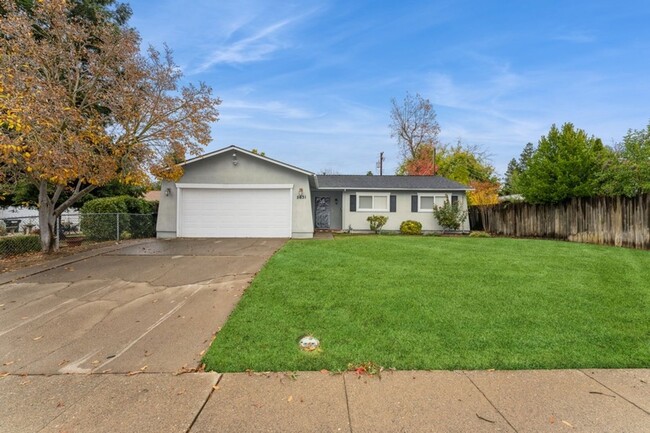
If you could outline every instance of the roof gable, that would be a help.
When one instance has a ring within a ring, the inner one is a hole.
[[[232,145],[227,147],[187,160],[179,165],[184,166],[230,152],[240,153],[251,156],[276,165],[310,176],[314,176],[314,173],[308,171],[292,165],[252,152],[237,146]]]

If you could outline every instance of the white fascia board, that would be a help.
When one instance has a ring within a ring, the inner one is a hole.
[[[222,184],[200,183],[179,183],[175,186],[180,189],[251,189],[291,189],[295,186],[292,184]]]
[[[330,191],[386,191],[390,192],[395,191],[424,191],[428,192],[451,191],[470,191],[475,190],[472,188],[447,188],[449,189],[441,188],[432,189],[430,188],[371,188],[363,187],[365,188],[342,187],[321,187],[317,190]]]

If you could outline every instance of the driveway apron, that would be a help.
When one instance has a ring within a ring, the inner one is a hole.
[[[176,372],[194,369],[199,366],[202,354],[225,321],[254,275],[268,259],[286,241],[273,239],[181,239],[177,240],[160,240],[134,245],[52,269],[0,286],[0,370],[11,373],[27,374],[162,372]]]

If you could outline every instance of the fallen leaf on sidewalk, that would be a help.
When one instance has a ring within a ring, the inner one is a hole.
[[[320,373],[324,374],[328,374],[330,372],[326,369],[322,369],[321,371],[320,369]]]
[[[3,378],[9,375],[11,373],[7,372],[0,372],[0,378]]]
[[[184,389],[180,391],[178,391],[176,395],[182,395],[186,392]]]
[[[562,420],[562,424],[563,423],[568,426],[572,428],[574,428],[574,426],[568,422],[564,420]]]
[[[196,368],[189,368],[185,365],[181,367],[181,369],[174,373],[172,373],[176,376],[183,374],[199,372],[200,370],[201,372],[200,367]]]
[[[212,388],[216,391],[220,389],[219,385],[218,384],[214,384]]]
[[[34,336],[33,341],[37,341],[43,338],[42,334],[41,336],[35,337]]]
[[[61,366],[68,363],[69,361],[67,359],[63,359],[58,365],[59,366]]]
[[[127,372],[126,376],[132,376],[136,375],[141,374],[144,372],[142,371],[132,371],[128,373]]]
[[[476,416],[480,419],[487,422],[492,423],[496,423],[496,421],[492,420],[486,418],[481,416],[477,413]]]
[[[66,405],[62,402],[58,402],[56,407],[58,408],[63,407]]]
[[[292,395],[291,397],[290,395],[287,400],[289,402],[291,402],[293,399]]]
[[[0,304],[0,307],[4,307],[6,305],[4,304]]]
[[[11,365],[15,363],[16,362],[12,360],[13,361],[11,361],[6,362],[2,365],[7,366]]]
[[[148,367],[148,365],[144,365],[140,370],[140,371],[144,372]]]

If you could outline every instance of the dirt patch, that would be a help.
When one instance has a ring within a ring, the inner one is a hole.
[[[78,253],[115,244],[115,241],[94,242],[86,241],[82,245],[73,247],[64,245],[60,247],[59,251],[49,254],[45,254],[40,252],[28,253],[4,258],[0,259],[0,273],[14,271],[22,268],[40,264],[47,262],[51,260],[69,256]]]

